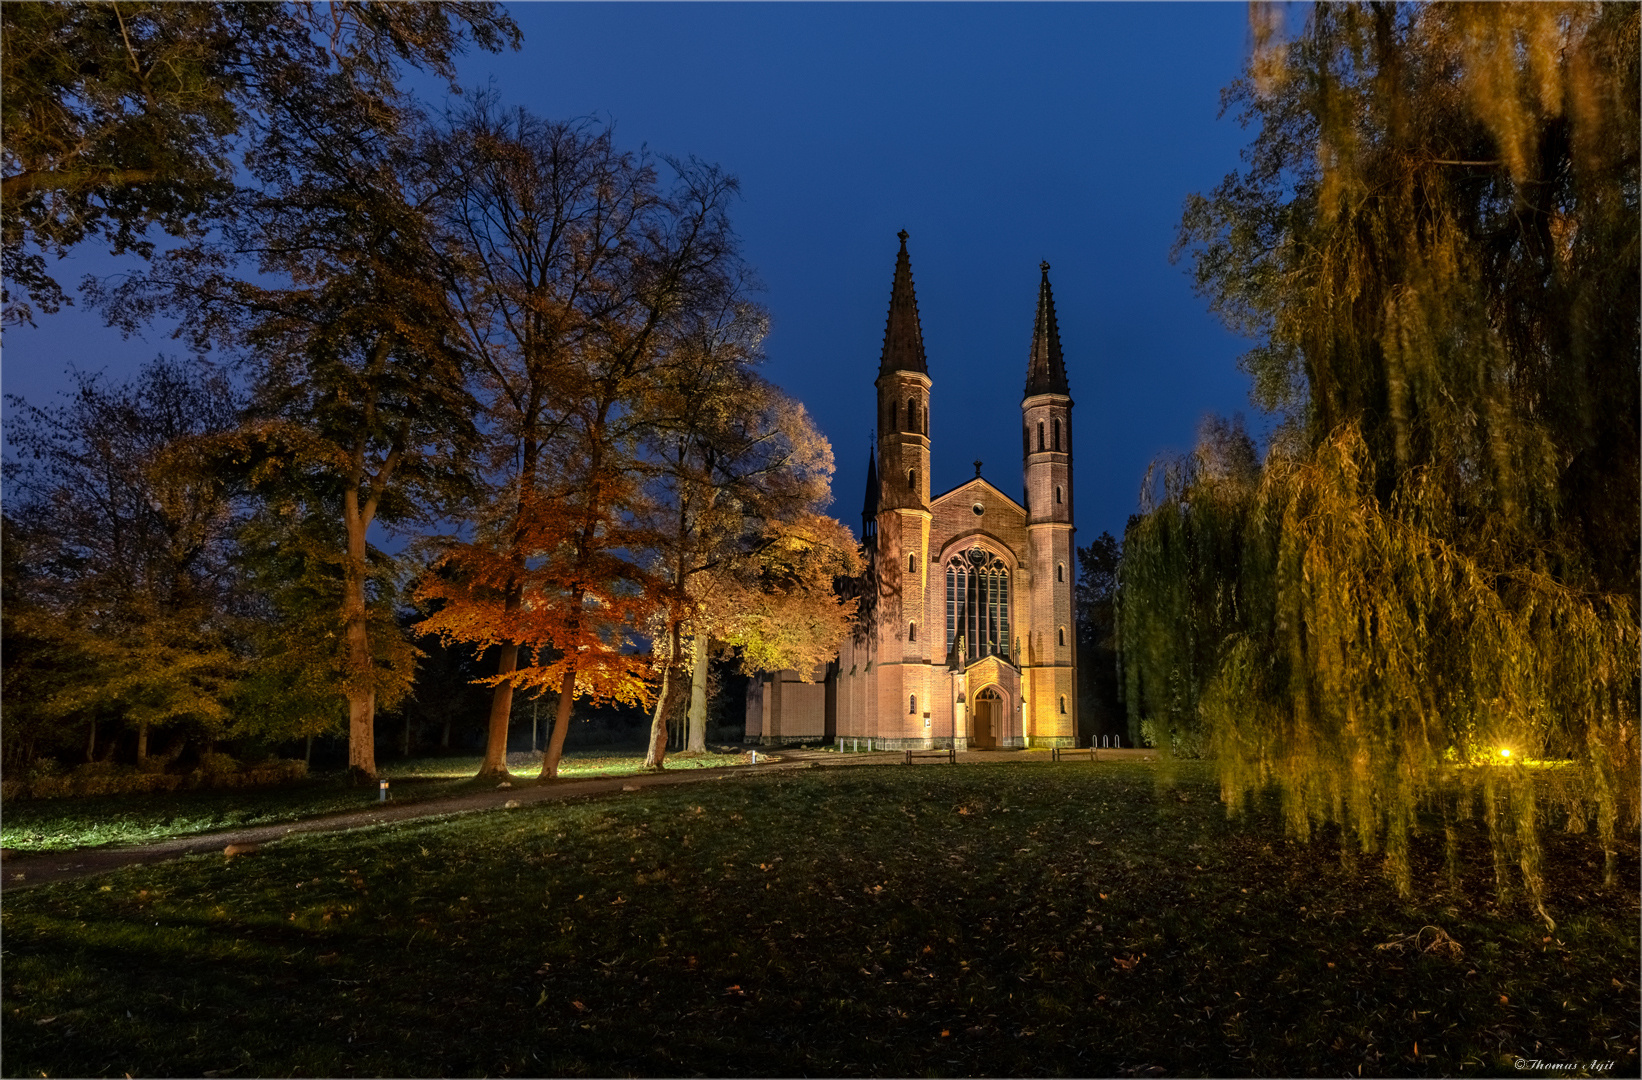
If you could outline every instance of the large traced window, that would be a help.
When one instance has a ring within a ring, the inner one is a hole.
[[[959,636],[963,636],[966,664],[994,654],[1009,659],[1010,641],[1010,581],[1008,569],[1000,559],[985,549],[977,547],[953,557],[946,565],[946,642],[949,655],[954,650]]]

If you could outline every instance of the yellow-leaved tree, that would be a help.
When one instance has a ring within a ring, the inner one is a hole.
[[[1125,539],[1120,629],[1130,708],[1164,736],[1206,739],[1234,810],[1257,788],[1276,785],[1295,835],[1337,822],[1362,851],[1383,851],[1397,887],[1408,892],[1417,814],[1435,812],[1446,824],[1451,868],[1461,820],[1476,810],[1488,825],[1501,895],[1518,883],[1548,923],[1539,836],[1547,820],[1596,835],[1612,878],[1617,833],[1637,822],[1638,516],[1638,7],[1632,4],[1316,5],[1301,32],[1283,40],[1267,8],[1256,8],[1257,47],[1248,72],[1225,97],[1256,132],[1242,171],[1187,203],[1179,241],[1213,310],[1257,342],[1243,360],[1258,404],[1284,417],[1259,472],[1212,468],[1213,453],[1179,467]]]

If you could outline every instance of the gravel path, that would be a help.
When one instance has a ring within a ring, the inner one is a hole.
[[[8,854],[0,863],[0,891],[84,878],[127,866],[160,862],[188,855],[222,851],[228,845],[267,844],[293,834],[363,829],[399,821],[502,809],[512,800],[519,806],[668,785],[716,781],[758,773],[820,767],[903,764],[903,752],[889,751],[844,754],[815,750],[784,750],[768,754],[760,749],[758,764],[533,784],[397,805],[391,802],[366,809],[289,822],[195,835],[128,847],[99,848],[64,852]],[[1050,762],[1048,753],[969,752],[958,755],[959,764],[1006,760]],[[1153,758],[1151,750],[1107,750],[1100,753],[1102,760]]]

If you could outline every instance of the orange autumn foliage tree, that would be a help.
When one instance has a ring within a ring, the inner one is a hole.
[[[417,630],[484,649],[503,642],[517,643],[534,661],[488,678],[487,684],[558,695],[561,706],[543,764],[543,778],[555,777],[572,700],[644,706],[651,700],[649,657],[639,650],[635,631],[649,609],[649,578],[630,560],[600,540],[630,534],[607,512],[625,501],[612,480],[589,500],[528,496],[517,517],[517,542],[537,554],[522,566],[510,549],[475,543],[452,548],[443,555],[415,592],[420,602],[441,601],[439,608],[419,625]],[[509,603],[509,593],[516,588],[522,602]]]

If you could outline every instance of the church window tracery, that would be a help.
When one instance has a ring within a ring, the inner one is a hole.
[[[950,558],[945,571],[946,597],[946,645],[949,655],[955,648],[959,635],[963,637],[966,663],[994,655],[1010,659],[1010,574],[1002,560],[984,549],[978,547]]]

